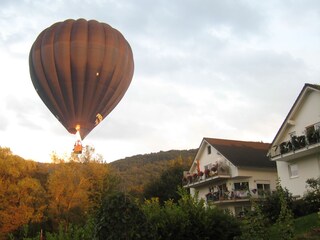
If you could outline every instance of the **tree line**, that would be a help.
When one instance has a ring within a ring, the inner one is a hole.
[[[191,196],[181,185],[182,172],[188,168],[188,157],[177,154],[175,159],[167,160],[164,168],[150,179],[146,178],[142,193],[138,197],[128,190],[125,185],[121,184],[123,180],[119,170],[109,164],[103,162],[101,156],[94,154],[94,149],[86,146],[84,154],[79,156],[73,154],[67,159],[63,159],[53,153],[52,157],[53,163],[39,163],[32,161],[28,161],[12,153],[9,148],[0,148],[0,239],[17,239],[30,240],[43,239],[51,240],[64,239],[81,240],[94,239],[241,239],[293,239],[293,221],[294,217],[313,212],[317,212],[320,207],[320,179],[310,179],[307,183],[310,189],[309,194],[300,201],[294,201],[291,194],[278,183],[277,191],[269,195],[263,202],[252,202],[254,208],[246,213],[243,219],[238,219],[231,215],[216,208],[207,207],[204,201]],[[275,229],[276,238],[272,238],[269,229]],[[283,232],[287,232],[282,237],[278,238]]]
[[[0,147],[0,239],[6,239],[9,233],[19,237],[28,225],[28,235],[36,234],[42,230],[49,232],[57,232],[62,225],[66,229],[70,226],[83,226],[90,217],[96,212],[105,196],[114,191],[124,192],[143,200],[146,190],[151,197],[152,192],[156,191],[154,180],[158,178],[162,172],[175,166],[175,183],[167,182],[162,188],[172,190],[163,191],[162,199],[168,199],[176,189],[176,184],[180,183],[182,171],[189,166],[194,150],[172,151],[139,155],[117,161],[111,164],[104,163],[101,155],[95,153],[95,148],[86,145],[83,154],[79,155],[72,154],[62,158],[54,153],[51,155],[52,163],[41,163],[30,160],[26,160],[19,156],[13,154],[9,147]]]
[[[6,239],[7,233],[17,233],[22,226],[28,225],[30,233],[39,232],[43,229],[52,232],[57,231],[62,224],[66,229],[71,223],[78,225],[84,224],[87,218],[93,211],[99,207],[104,195],[109,191],[116,186],[115,176],[112,173],[108,164],[101,163],[100,159],[87,159],[90,154],[90,149],[79,159],[76,155],[72,155],[68,161],[61,159],[55,155],[52,156],[54,164],[39,163],[29,160],[25,160],[18,156],[13,154],[9,148],[0,148],[0,239]]]

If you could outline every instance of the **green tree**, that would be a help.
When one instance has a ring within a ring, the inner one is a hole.
[[[262,212],[261,207],[259,203],[257,203],[255,199],[251,199],[252,206],[252,210],[247,213],[246,213],[241,225],[241,230],[242,234],[240,238],[238,239],[245,240],[269,240],[270,238],[269,233],[268,235],[267,227],[270,226],[268,219],[266,218]]]
[[[155,239],[184,239],[184,232],[186,231],[189,224],[188,217],[187,213],[182,210],[178,205],[171,200],[166,201],[161,205],[158,198],[151,198],[153,199],[148,199],[140,206],[147,217],[149,223],[150,223],[152,230]]]
[[[120,192],[110,194],[106,197],[97,215],[96,228],[95,234],[97,239],[113,240],[132,239],[152,239],[153,234],[150,230],[146,217],[136,203],[132,200],[130,196]]]
[[[187,239],[223,239],[230,240],[240,235],[240,226],[238,221],[232,216],[223,212],[218,209],[205,206],[204,201],[202,200],[198,200],[197,196],[192,196],[186,192],[186,190],[179,188],[180,198],[176,204],[171,200],[165,202],[163,207],[156,198],[150,200],[146,200],[142,207],[150,223],[155,234],[155,239],[174,239],[178,240]]]
[[[181,187],[182,182],[181,181],[182,177],[183,169],[182,165],[174,165],[163,171],[160,177],[155,179],[146,186],[144,192],[144,196],[146,199],[150,199],[154,197],[158,198],[161,204],[170,199],[174,200],[176,203],[180,197],[178,193],[178,187]]]
[[[281,187],[280,182],[278,182],[277,187],[277,191],[279,196],[280,204],[280,212],[278,218],[276,222],[276,228],[278,232],[278,235],[281,240],[289,240],[293,239],[294,228],[293,227],[294,222],[293,221],[293,215],[292,210],[288,207],[288,203],[286,197],[284,189]]]
[[[280,187],[280,181],[278,184],[279,186],[277,190],[267,195],[265,200],[261,202],[260,207],[263,215],[267,218],[270,223],[270,224],[274,224],[277,220],[279,216],[281,209],[281,203],[280,198],[282,197],[285,199],[287,206],[289,209],[293,209],[293,199],[292,195],[288,190],[288,189]]]
[[[307,185],[307,192],[304,196],[303,198],[304,200],[304,212],[309,213],[311,213],[319,211],[320,207],[320,177],[316,178],[313,178],[309,179],[306,181]]]

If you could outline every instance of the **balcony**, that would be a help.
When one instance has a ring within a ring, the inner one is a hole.
[[[248,190],[234,190],[230,192],[226,191],[222,191],[210,192],[206,195],[206,199],[207,203],[211,203],[217,205],[221,204],[225,204],[237,202],[246,202],[250,201],[251,198],[260,199],[261,199],[265,198],[267,194],[270,194],[270,191],[253,189],[251,190],[246,189]]]
[[[220,164],[219,166],[217,165],[213,167],[209,170],[210,169],[206,169],[204,172],[200,171],[201,172],[191,174],[189,173],[184,174],[184,176],[182,180],[183,187],[188,188],[193,188],[198,187],[209,184],[222,179],[227,179],[231,177],[230,168],[228,165],[224,164]]]
[[[290,140],[289,141],[285,141],[281,143],[278,145],[273,146],[270,156],[272,160],[281,161],[289,161],[295,158],[302,157],[312,154],[319,151],[320,147],[320,137],[319,130],[308,131],[310,132],[306,135],[296,136],[292,136]]]

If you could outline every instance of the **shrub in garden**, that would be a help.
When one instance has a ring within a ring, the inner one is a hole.
[[[96,221],[95,232],[95,236],[97,239],[110,240],[133,239],[152,239],[152,234],[146,217],[142,211],[138,206],[131,198],[131,197],[121,192],[117,192],[110,195],[106,197],[101,206],[97,214]]]

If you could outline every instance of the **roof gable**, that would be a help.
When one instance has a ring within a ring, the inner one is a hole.
[[[275,136],[270,146],[270,147],[274,145],[277,141],[283,134],[288,123],[289,125],[291,121],[290,120],[293,115],[298,111],[301,104],[302,104],[303,100],[307,95],[309,91],[320,91],[320,85],[306,83],[300,92],[298,96],[290,110],[281,126]],[[269,154],[271,149],[269,149],[268,154]]]
[[[276,164],[270,160],[267,156],[267,152],[270,147],[270,143],[256,142],[242,141],[211,138],[204,138],[203,140],[205,141],[217,150],[234,165],[238,167],[243,167],[266,168],[276,168]]]

